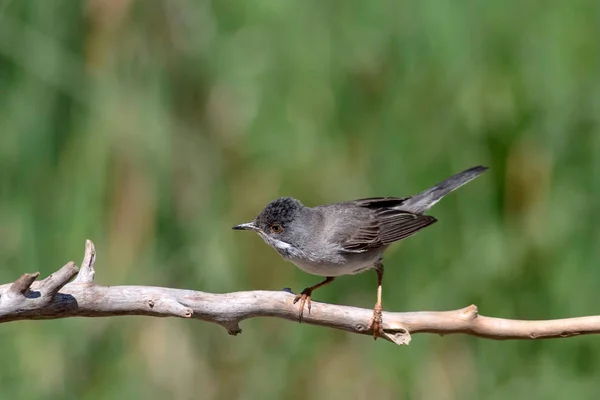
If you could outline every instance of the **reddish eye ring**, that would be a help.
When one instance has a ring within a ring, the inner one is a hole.
[[[279,224],[274,224],[272,225],[271,225],[270,229],[272,233],[276,233],[278,234],[283,232],[283,227]]]

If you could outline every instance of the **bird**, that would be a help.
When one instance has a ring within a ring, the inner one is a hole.
[[[294,296],[293,305],[300,301],[298,318],[301,323],[306,305],[310,314],[312,293],[317,289],[329,284],[340,276],[357,274],[373,269],[377,276],[377,291],[376,302],[368,328],[373,331],[374,340],[383,335],[382,304],[382,284],[384,272],[383,255],[389,246],[413,235],[436,222],[436,218],[425,213],[445,196],[479,176],[489,168],[482,166],[475,166],[452,176],[430,188],[410,197],[373,197],[309,207],[292,197],[282,197],[269,202],[252,221],[234,226],[233,230],[247,230],[255,232],[283,258],[309,274],[325,277],[323,281],[306,288]]]

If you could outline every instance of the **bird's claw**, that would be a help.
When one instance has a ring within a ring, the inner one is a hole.
[[[295,304],[299,301],[300,301],[299,310],[299,322],[301,323],[303,319],[303,312],[305,305],[306,305],[308,309],[308,313],[310,314],[311,308],[311,294],[312,290],[306,289],[301,292],[301,293],[296,295],[294,299],[293,304]]]
[[[373,311],[373,316],[371,320],[370,327],[373,331],[373,336],[375,341],[379,336],[383,336],[383,328],[382,313],[382,309],[381,304],[376,304],[376,305]]]

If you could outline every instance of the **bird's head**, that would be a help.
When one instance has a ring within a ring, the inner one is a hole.
[[[237,225],[232,228],[235,230],[250,230],[255,232],[261,236],[265,242],[286,258],[292,257],[298,248],[295,238],[300,237],[300,233],[301,228],[297,222],[300,215],[304,207],[301,202],[293,198],[287,197],[283,197],[269,203],[259,214],[253,221]]]

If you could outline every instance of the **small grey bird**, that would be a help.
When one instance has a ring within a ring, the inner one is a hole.
[[[330,283],[338,276],[355,274],[371,269],[377,272],[377,300],[369,327],[373,329],[374,338],[382,334],[382,305],[383,253],[391,244],[411,236],[438,220],[424,213],[446,195],[482,174],[488,167],[478,166],[466,170],[412,197],[383,197],[367,198],[306,208],[299,200],[289,197],[280,198],[269,203],[253,221],[235,226],[234,230],[251,230],[257,233],[286,260],[308,273],[326,277],[324,281],[305,289],[295,297],[294,304],[299,301],[299,319],[301,323],[305,303],[311,310],[311,295],[314,290]]]

